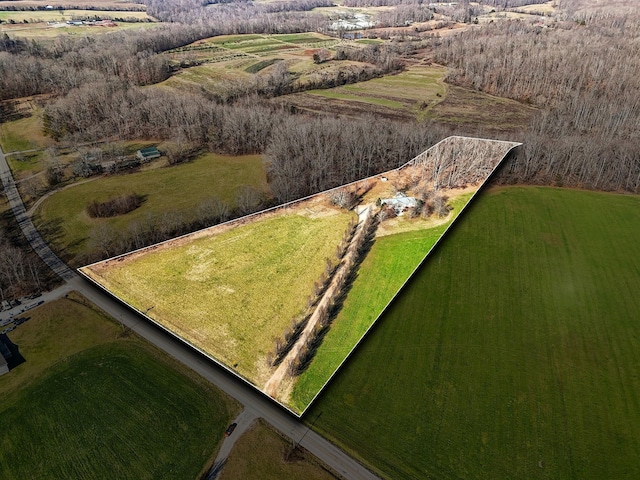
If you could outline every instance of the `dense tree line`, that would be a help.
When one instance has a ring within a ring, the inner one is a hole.
[[[454,83],[531,103],[542,109],[531,125],[524,139],[525,146],[512,164],[502,173],[505,181],[563,184],[597,189],[638,191],[640,187],[640,167],[638,129],[640,122],[640,63],[637,44],[640,39],[640,15],[615,16],[610,14],[592,18],[592,23],[583,26],[580,22],[559,22],[547,28],[524,22],[500,22],[444,39],[437,49],[437,60],[452,67],[448,80]]]
[[[15,298],[25,294],[33,292],[49,284],[51,280],[47,275],[41,272],[41,262],[34,252],[23,247],[14,232],[10,231],[12,227],[17,229],[17,225],[11,225],[9,229],[0,226],[0,299]],[[0,221],[5,226],[8,222],[4,218]]]
[[[414,22],[426,22],[434,18],[433,10],[426,6],[418,5],[399,5],[395,8],[390,10],[377,13],[374,18],[377,28],[386,27],[393,27],[404,26]]]
[[[446,135],[443,130],[429,124],[408,124],[386,121],[382,123],[374,119],[350,120],[339,118],[301,118],[288,116],[273,131],[266,152],[269,182],[275,196],[281,201],[287,201],[363,178],[400,166]]]
[[[170,2],[162,0],[145,0],[147,11],[150,15],[164,22],[181,23],[193,25],[216,25],[221,34],[266,33],[290,33],[326,30],[328,22],[326,17],[320,14],[315,14],[308,12],[316,7],[329,6],[333,3],[326,0],[293,0],[286,2],[258,3],[243,1],[234,1],[226,3],[211,4],[197,0],[178,0]]]
[[[92,218],[103,218],[121,215],[132,211],[141,206],[145,198],[135,193],[131,193],[129,194],[110,199],[103,202],[93,201],[87,207],[87,213]]]
[[[146,137],[171,140],[175,139],[199,146],[206,146],[212,151],[236,154],[267,152],[269,179],[276,196],[281,200],[289,200],[364,177],[402,164],[443,136],[443,130],[427,124],[416,125],[392,122],[378,122],[372,119],[362,121],[342,118],[320,118],[293,114],[281,107],[253,98],[248,98],[233,105],[220,105],[198,96],[153,89],[143,89],[125,84],[104,83],[99,85],[83,86],[46,107],[44,119],[48,133],[55,138],[83,142],[100,140],[111,136],[121,139]]]

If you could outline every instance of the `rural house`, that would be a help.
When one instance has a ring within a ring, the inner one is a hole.
[[[146,162],[160,157],[161,155],[160,151],[155,147],[146,147],[148,148],[141,149],[136,152],[136,157],[142,161],[142,162]]]
[[[394,208],[396,215],[400,215],[404,212],[411,208],[417,207],[418,201],[413,197],[409,197],[405,194],[399,191],[393,198],[383,199],[380,200],[380,204],[389,206]]]

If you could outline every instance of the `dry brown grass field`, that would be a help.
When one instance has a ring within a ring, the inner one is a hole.
[[[253,217],[251,221],[243,220],[233,229],[229,224],[216,227],[125,257],[83,268],[83,272],[135,308],[256,384],[262,384],[269,376],[266,358],[273,348],[273,340],[289,327],[294,317],[302,312],[316,282],[324,271],[326,258],[333,258],[337,245],[355,214],[314,200],[297,205],[294,209]]]

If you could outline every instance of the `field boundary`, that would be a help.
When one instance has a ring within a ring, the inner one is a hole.
[[[461,209],[453,220],[447,227],[409,275],[396,292],[349,352],[306,406],[299,416],[301,418],[312,405],[343,366],[346,363],[368,334],[393,303],[404,288],[412,279],[431,253],[440,243],[467,207],[479,193],[498,168],[501,166],[505,158],[516,148],[520,147],[523,143],[467,137],[452,136],[442,140],[397,169],[395,170],[400,170],[411,165],[430,150],[446,140],[453,138],[459,138],[491,141],[512,144],[512,146],[503,156],[490,173]]]
[[[81,267],[75,270],[83,277],[131,310],[136,312],[144,318],[179,340],[192,349],[221,367],[226,371],[249,385],[264,396],[280,406],[298,418],[302,417],[362,342],[369,332],[394,301],[400,292],[413,277],[431,252],[439,243],[460,215],[495,172],[513,149],[519,147],[523,143],[453,135],[441,140],[402,165],[394,169],[383,172],[298,199],[247,215],[163,241]],[[182,336],[161,324],[119,297],[82,271],[96,265],[116,261],[128,256],[154,250],[173,242],[201,235],[208,230],[231,227],[236,224],[241,225],[260,217],[281,210],[285,210],[293,206],[318,196],[323,195],[376,178],[385,173],[399,171],[413,164],[430,151],[443,143],[452,139],[477,140],[511,145],[510,147],[451,223],[429,250],[386,305],[323,385],[300,413],[274,398],[243,376],[182,337]]]

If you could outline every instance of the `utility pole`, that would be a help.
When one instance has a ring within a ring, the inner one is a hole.
[[[299,446],[312,427],[322,414],[323,413],[321,410],[315,418],[307,428],[307,429],[302,436],[299,441],[295,444],[294,445],[294,450]]]

